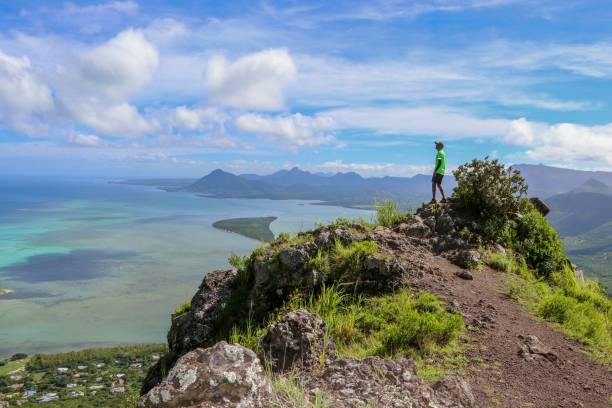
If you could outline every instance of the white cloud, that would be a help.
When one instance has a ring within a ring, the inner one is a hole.
[[[383,175],[410,176],[417,174],[427,174],[431,172],[431,165],[412,165],[392,163],[347,163],[342,160],[335,160],[318,164],[304,166],[312,171],[337,172],[356,172],[366,176],[379,176]]]
[[[6,54],[0,50],[0,123],[15,130],[29,134],[40,130],[44,126],[39,122],[37,115],[49,112],[55,108],[50,88],[39,79],[32,70],[30,60],[26,57],[17,58]]]
[[[68,67],[60,77],[59,84],[59,98],[70,115],[96,132],[114,136],[139,136],[157,129],[157,124],[142,117],[136,108],[128,103],[129,97],[149,82],[158,65],[158,51],[144,36],[139,30],[127,29],[105,43],[85,51],[79,56],[75,67]]]
[[[520,119],[512,122],[512,130],[506,140],[510,143],[531,147],[527,152],[528,156],[535,159],[565,161],[587,161],[612,165],[612,124],[600,126],[584,126],[568,123],[551,125],[529,122],[524,119]]]
[[[462,111],[449,108],[364,108],[350,109],[326,111],[325,115],[331,117],[340,129],[368,129],[383,135],[387,133],[404,134],[413,137],[423,137],[432,138],[438,135],[444,138],[486,138],[512,145],[530,148],[527,152],[528,156],[534,159],[580,161],[612,164],[612,123],[601,126],[585,126],[571,123],[551,124],[527,121],[524,117],[516,120],[502,119],[484,119]]]
[[[482,137],[505,135],[510,127],[510,121],[502,119],[485,119],[477,117],[463,111],[447,107],[392,108],[384,107],[374,107],[370,108],[349,108],[326,111],[325,115],[331,117],[339,127],[345,128],[374,130],[379,133],[406,133],[412,135],[424,135],[428,137],[438,135],[449,138]]]
[[[105,145],[105,142],[95,135],[85,134],[73,134],[68,137],[68,142],[74,145],[88,147],[100,147]]]
[[[130,13],[137,11],[138,5],[135,1],[127,0],[125,1],[111,1],[103,3],[83,6],[72,3],[67,3],[64,8],[64,11],[69,14],[95,14],[107,12]]]
[[[215,124],[224,122],[224,115],[219,110],[213,107],[190,109],[185,106],[180,106],[174,109],[174,113],[171,119],[171,122],[174,127],[180,130],[192,131],[210,129]]]
[[[112,100],[122,100],[149,82],[158,66],[159,57],[157,49],[147,40],[141,31],[130,29],[122,32],[107,42],[83,53],[79,59],[78,78],[81,82],[79,90],[103,95]]]
[[[249,54],[230,63],[222,56],[214,56],[209,62],[206,72],[206,80],[212,99],[228,106],[245,109],[266,110],[279,110],[283,108],[286,87],[296,76],[297,70],[293,60],[286,49],[270,49],[265,51]]]
[[[152,132],[158,128],[158,124],[154,121],[143,118],[138,112],[135,107],[127,103],[121,103],[112,105],[89,103],[86,102],[74,107],[73,114],[78,121],[99,132],[107,135],[119,137],[127,137],[138,136]]]
[[[297,113],[292,115],[274,117],[270,117],[254,114],[247,114],[239,116],[235,122],[236,127],[243,132],[252,133],[260,136],[269,142],[279,142],[295,149],[302,147],[320,145],[331,141],[335,138],[327,133],[335,127],[333,120],[328,117],[322,116],[313,117],[305,116]]]

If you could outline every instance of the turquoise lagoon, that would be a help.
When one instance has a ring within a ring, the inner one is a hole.
[[[231,252],[245,255],[259,245],[257,241],[212,228],[212,223],[221,219],[237,217],[278,216],[271,226],[273,233],[298,232],[339,217],[373,217],[370,211],[313,205],[309,202],[290,200],[255,200],[206,198],[184,193],[168,193],[154,188],[113,184],[105,180],[90,180],[0,179],[0,287],[12,289],[13,293],[0,297],[0,358],[17,352],[58,351],[95,346],[150,342],[164,342],[169,323],[169,315],[175,307],[190,299],[205,274],[214,269],[228,267],[227,259]]]

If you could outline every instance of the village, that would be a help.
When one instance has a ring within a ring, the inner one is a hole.
[[[103,349],[92,349],[67,353],[43,355],[39,354],[29,357],[24,354],[17,354],[5,360],[0,361],[0,408],[16,406],[26,407],[41,404],[51,407],[59,406],[64,407],[131,406],[137,397],[141,382],[149,366],[159,360],[165,351],[164,345],[144,345]]]

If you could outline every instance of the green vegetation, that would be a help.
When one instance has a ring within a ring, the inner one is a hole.
[[[278,218],[276,217],[255,217],[251,218],[238,218],[222,220],[213,223],[213,227],[223,230],[232,232],[254,239],[264,242],[270,242],[274,239],[274,235],[270,228],[270,224]]]
[[[521,207],[521,198],[527,194],[527,185],[519,171],[508,168],[498,161],[486,158],[482,160],[475,159],[470,163],[459,166],[453,173],[457,182],[457,186],[453,192],[453,196],[464,210],[481,219],[508,219],[511,215],[519,212]]]
[[[187,312],[191,309],[191,302],[189,301],[182,304],[175,309],[174,314],[175,316],[181,315]]]
[[[299,379],[292,371],[286,376],[275,376],[268,372],[268,374],[272,380],[273,390],[272,407],[277,408],[329,408],[332,406],[323,393],[317,390],[312,401],[310,401],[309,397],[304,390],[304,388]]]
[[[333,340],[339,355],[345,357],[364,358],[370,356],[380,356],[386,358],[394,358],[403,356],[413,358],[424,371],[423,378],[434,380],[451,371],[456,370],[465,363],[457,339],[464,329],[461,314],[448,312],[443,302],[433,295],[428,293],[413,294],[407,290],[401,290],[396,293],[370,297],[349,294],[335,286],[322,286],[316,294],[312,293],[307,297],[297,292],[261,326],[255,327],[250,320],[245,328],[234,327],[229,341],[241,344],[259,352],[258,338],[264,335],[269,324],[279,319],[286,311],[303,308],[322,317],[327,325],[326,338]],[[428,364],[423,363],[427,357]]]
[[[432,294],[422,293],[416,296],[404,289],[394,294],[371,297],[350,296],[334,287],[323,287],[318,296],[312,296],[301,306],[319,315],[327,322],[329,335],[334,341],[340,355],[361,358],[374,355],[391,358],[401,356],[409,356],[415,358],[426,356],[451,343],[461,331],[464,324],[460,315],[446,311],[442,302]]]
[[[391,228],[397,225],[408,217],[410,217],[412,212],[409,208],[404,211],[400,210],[400,204],[396,201],[391,200],[387,200],[382,202],[375,205],[377,211],[376,214],[376,224],[379,225]]]
[[[487,256],[487,263],[492,267],[498,270],[511,273],[512,278],[509,284],[509,295],[526,306],[533,313],[537,316],[556,325],[567,334],[582,341],[594,357],[600,361],[608,364],[612,363],[612,301],[605,293],[602,287],[595,282],[588,280],[582,281],[578,280],[570,266],[566,265],[559,270],[551,273],[549,277],[542,277],[535,271],[529,268],[527,263],[521,255],[511,253],[507,255],[497,253]]]
[[[459,185],[453,195],[461,207],[483,225],[482,232],[486,242],[497,242],[509,249],[506,255],[500,253],[488,254],[486,261],[492,268],[512,274],[509,295],[522,303],[535,315],[556,325],[569,335],[585,343],[595,358],[608,363],[612,362],[612,302],[601,285],[589,280],[582,281],[576,278],[574,271],[564,252],[563,242],[545,217],[525,197],[527,186],[520,173],[497,162],[486,160],[475,160],[461,167],[454,173]]]
[[[118,347],[103,349],[91,349],[66,353],[52,354],[37,354],[32,357],[18,360],[6,359],[0,369],[0,392],[12,405],[20,401],[23,407],[39,406],[36,399],[46,395],[56,395],[57,400],[44,403],[46,407],[92,408],[97,407],[136,407],[140,386],[148,368],[152,364],[167,350],[165,345],[152,344]],[[27,390],[37,391],[35,394],[26,398],[22,394]]]

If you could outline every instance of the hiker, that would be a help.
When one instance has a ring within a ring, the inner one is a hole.
[[[446,157],[444,150],[443,151],[444,146],[443,142],[439,141],[435,141],[435,148],[437,149],[437,153],[435,157],[435,166],[433,175],[432,180],[432,198],[431,203],[436,203],[436,186],[440,191],[442,198],[441,202],[445,204],[446,200],[444,190],[442,186],[442,182],[444,175],[445,171]]]

